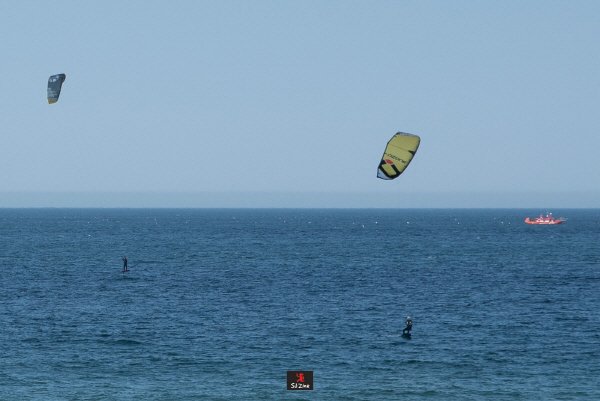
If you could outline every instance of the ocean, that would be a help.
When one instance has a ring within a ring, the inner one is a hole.
[[[524,217],[535,217],[546,210],[501,209],[0,209],[0,342],[0,400],[560,400],[600,400],[600,209],[550,210],[569,219],[564,224],[552,226],[525,225]],[[313,371],[313,390],[306,391],[286,390],[286,371]],[[407,315],[413,319],[412,339],[401,337]],[[127,257],[130,271],[122,274],[122,255]]]

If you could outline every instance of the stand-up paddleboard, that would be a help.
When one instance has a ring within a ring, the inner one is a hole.
[[[122,273],[128,272],[131,270],[127,269],[126,270],[122,270]]]
[[[403,332],[402,337],[406,339],[411,339],[411,334],[409,333],[404,333]]]

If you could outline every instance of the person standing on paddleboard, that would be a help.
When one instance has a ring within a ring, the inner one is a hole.
[[[126,271],[127,269],[127,258],[124,256],[122,256],[122,259],[124,263],[123,267],[123,271]]]
[[[412,321],[410,317],[407,317],[406,322],[405,321],[406,326],[403,330],[403,335],[410,335],[410,331],[412,328]]]

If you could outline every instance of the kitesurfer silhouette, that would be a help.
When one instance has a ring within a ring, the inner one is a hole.
[[[124,256],[122,256],[122,259],[124,263],[123,268],[124,271],[128,270],[127,269],[127,258]]]
[[[412,328],[412,321],[410,317],[407,317],[406,322],[405,321],[406,326],[403,330],[403,335],[407,335],[410,336],[410,331]]]

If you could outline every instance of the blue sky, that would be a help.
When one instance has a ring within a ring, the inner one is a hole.
[[[0,156],[0,206],[14,206],[21,195],[38,199],[34,205],[49,206],[47,194],[120,194],[134,197],[122,205],[140,205],[133,194],[153,193],[173,200],[191,194],[237,194],[243,207],[243,193],[254,193],[256,205],[270,206],[268,194],[292,194],[296,200],[318,193],[330,199],[311,206],[347,206],[334,194],[359,194],[364,206],[379,206],[364,199],[391,198],[389,206],[461,206],[461,203],[420,203],[429,193],[431,201],[446,193],[465,198],[497,199],[493,206],[520,207],[517,197],[503,204],[494,194],[529,196],[524,206],[552,206],[552,199],[579,199],[586,194],[590,206],[600,207],[600,135],[600,41],[600,2],[518,1],[316,1],[294,2],[270,1],[178,1],[28,2],[10,1],[0,3],[0,70],[2,77]],[[409,169],[394,182],[376,179],[376,169],[387,140],[398,130],[421,136],[421,146]],[[59,73],[67,74],[59,103],[48,105],[45,94],[48,76]],[[78,205],[96,206],[92,198],[83,196]],[[565,200],[563,207],[578,206]]]

